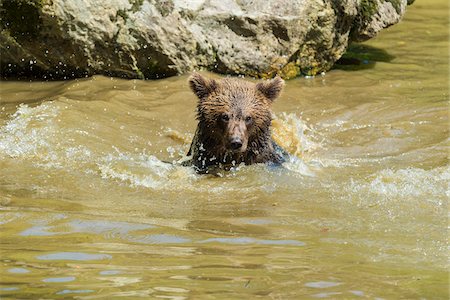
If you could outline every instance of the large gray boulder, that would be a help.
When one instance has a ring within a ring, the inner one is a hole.
[[[197,69],[205,69],[222,73],[241,74],[259,77],[271,77],[277,73],[288,79],[303,74],[312,75],[329,70],[342,55],[351,41],[361,41],[373,37],[382,29],[399,22],[405,11],[408,0],[189,0],[1,0],[0,59],[2,76],[40,76],[46,78],[67,78],[100,74],[130,78],[159,78],[187,72]]]

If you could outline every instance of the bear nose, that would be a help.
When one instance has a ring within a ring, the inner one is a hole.
[[[237,138],[233,138],[230,143],[230,145],[233,150],[237,150],[241,148],[242,147],[242,143],[241,139]]]

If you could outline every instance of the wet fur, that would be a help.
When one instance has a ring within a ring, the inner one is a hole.
[[[189,82],[191,88],[198,98],[197,111],[197,118],[199,122],[188,155],[192,157],[185,165],[193,165],[200,173],[205,173],[212,169],[228,169],[235,165],[243,163],[247,165],[259,163],[281,164],[285,159],[286,153],[272,140],[270,128],[272,119],[271,104],[279,95],[284,84],[283,80],[278,77],[272,80],[256,84],[239,79],[230,78],[218,80],[204,78],[199,74],[195,74],[190,77]],[[242,142],[242,146],[238,151],[230,149],[230,140],[237,136]],[[228,116],[229,120],[224,120],[224,115]]]

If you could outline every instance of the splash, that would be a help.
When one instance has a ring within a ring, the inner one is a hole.
[[[39,156],[44,152],[49,153],[50,145],[48,138],[54,136],[57,132],[57,127],[55,123],[55,119],[59,113],[59,108],[49,103],[44,103],[36,107],[32,108],[27,105],[21,104],[6,125],[0,129],[0,154],[6,155],[12,157],[28,157]]]
[[[310,166],[304,161],[306,160],[314,166],[315,162],[310,152],[320,146],[319,144],[313,141],[314,130],[301,120],[301,118],[294,114],[282,113],[280,116],[275,118],[272,123],[272,136],[276,143],[286,150],[290,155],[289,160],[282,165],[290,171],[307,176],[313,176],[315,175]]]
[[[21,104],[8,122],[0,130],[0,156],[29,160],[33,161],[35,165],[48,168],[65,168],[69,163],[77,165],[81,162],[84,162],[91,154],[91,150],[87,147],[83,145],[77,145],[73,143],[73,135],[75,131],[65,128],[59,124],[62,111],[68,110],[69,106],[62,103],[51,101],[45,102],[35,107],[31,107],[25,104]],[[84,134],[84,133],[78,130],[79,134]]]
[[[155,189],[159,189],[170,186],[174,183],[168,183],[169,180],[177,179],[179,180],[188,179],[196,179],[192,169],[184,168],[160,160],[154,156],[149,156],[141,154],[137,155],[122,153],[119,152],[117,155],[110,154],[103,159],[103,161],[98,163],[98,167],[101,173],[102,178],[107,179],[113,179],[127,182],[134,187],[143,187]]]
[[[292,155],[302,158],[308,157],[308,153],[318,147],[319,145],[311,139],[315,131],[304,122],[296,114],[290,113],[291,114],[283,113],[281,115],[275,118],[272,122],[272,129],[273,133],[272,136],[276,143]]]
[[[314,178],[315,174],[311,168],[311,167],[306,164],[303,160],[297,157],[291,156],[288,161],[282,164],[285,168],[292,172],[300,174],[306,176],[310,176]]]
[[[417,199],[421,202],[424,201],[434,205],[442,206],[450,195],[448,183],[450,179],[449,167],[439,167],[434,169],[428,170],[417,168],[411,168],[395,170],[389,169],[385,169],[367,177],[363,180],[351,180],[350,184],[347,190],[355,195],[366,195],[366,199],[372,199],[378,202],[388,202],[394,200]]]
[[[163,161],[151,154],[146,149],[140,150],[135,147],[135,152],[126,151],[114,146],[115,141],[113,137],[117,128],[111,127],[109,121],[105,125],[98,120],[80,123],[80,120],[88,119],[84,109],[77,107],[77,103],[67,99],[44,102],[33,107],[24,104],[20,105],[4,126],[0,127],[0,157],[14,161],[20,161],[51,172],[53,168],[72,174],[76,172],[82,176],[97,176],[107,180],[117,181],[129,187],[141,187],[158,190],[181,191],[188,190],[196,192],[221,193],[225,191],[248,192],[264,189],[265,179],[270,172],[264,164],[254,168],[237,166],[232,171],[220,173],[223,178],[220,185],[211,182],[196,174],[193,168],[183,167],[176,163]],[[287,170],[302,175],[313,176],[309,167],[303,160],[307,152],[316,146],[305,133],[311,131],[295,114],[281,114],[280,118],[274,120],[274,138],[293,155],[284,165]],[[176,161],[182,159],[186,148],[191,140],[191,136],[168,128],[163,135],[180,144],[163,146],[171,160]],[[243,182],[239,182],[240,187],[235,187],[237,173],[252,184],[241,190]],[[121,144],[122,149],[129,146]]]

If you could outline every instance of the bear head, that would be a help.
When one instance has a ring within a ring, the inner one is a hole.
[[[197,118],[203,135],[207,135],[208,146],[213,146],[221,152],[228,153],[244,153],[250,146],[260,147],[261,139],[270,139],[270,127],[272,118],[271,105],[279,95],[284,85],[284,81],[278,76],[271,80],[255,84],[250,82],[239,79],[229,78],[216,80],[206,78],[195,72],[189,79],[189,84],[192,90],[198,98],[197,111]]]

